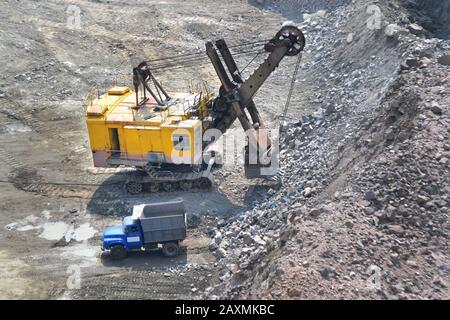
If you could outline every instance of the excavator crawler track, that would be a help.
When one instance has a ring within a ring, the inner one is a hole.
[[[205,172],[175,173],[172,172],[168,173],[161,173],[149,175],[144,172],[141,172],[129,178],[125,183],[125,191],[131,194],[140,194],[146,192],[154,193],[155,192],[193,191],[203,191],[210,190],[214,184],[214,180],[212,174]]]

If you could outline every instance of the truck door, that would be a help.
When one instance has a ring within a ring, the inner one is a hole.
[[[131,249],[141,248],[143,244],[142,243],[141,235],[139,230],[138,227],[133,225],[134,226],[127,226],[126,231],[126,237],[128,248]]]

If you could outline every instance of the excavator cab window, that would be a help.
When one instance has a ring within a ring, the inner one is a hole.
[[[190,147],[189,139],[189,135],[181,134],[177,134],[173,135],[173,142],[175,150],[182,151],[189,151]]]

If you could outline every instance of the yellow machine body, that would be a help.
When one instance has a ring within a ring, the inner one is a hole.
[[[201,115],[193,116],[190,112],[193,106],[199,106],[199,110],[205,109],[208,101],[212,98],[210,94],[200,94],[182,93],[172,94],[170,100],[163,106],[158,105],[151,97],[137,107],[135,92],[127,87],[112,87],[107,93],[94,99],[87,104],[86,111],[86,120],[95,167],[116,167],[120,165],[143,167],[148,163],[164,164],[166,163],[195,165],[201,163],[202,157],[202,138],[203,132]]]

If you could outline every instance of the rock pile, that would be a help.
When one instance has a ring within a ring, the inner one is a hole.
[[[396,17],[384,27],[395,24],[404,30],[393,43],[390,35],[382,30],[365,30],[350,41],[342,30],[352,30],[364,20],[365,8],[363,1],[356,1],[354,6],[335,10],[325,18],[317,17],[305,23],[303,27],[310,39],[305,57],[304,72],[317,86],[315,92],[306,92],[310,103],[318,106],[318,111],[289,125],[281,141],[280,161],[286,174],[282,188],[269,189],[265,199],[257,203],[253,209],[233,218],[211,233],[211,249],[225,269],[220,285],[206,289],[210,297],[243,298],[448,298],[447,287],[450,279],[448,242],[449,232],[448,216],[449,198],[449,109],[450,103],[448,67],[438,61],[450,48],[448,41],[435,38],[425,39],[425,31],[408,19],[404,8],[380,2],[388,17]]]

